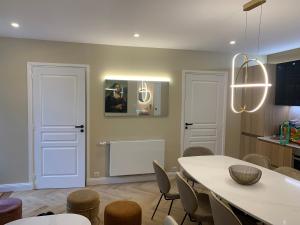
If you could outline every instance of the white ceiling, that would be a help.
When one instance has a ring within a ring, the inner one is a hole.
[[[239,51],[247,49],[247,52],[257,53],[257,36],[259,13],[259,8],[248,13],[249,26],[247,43],[244,37],[245,15],[242,11],[242,5],[248,0],[0,0],[0,36],[16,37],[89,43],[164,48],[218,51]],[[268,54],[300,47],[300,0],[268,0],[263,9],[261,54]],[[9,25],[13,21],[20,23],[20,29],[15,29]],[[227,43],[232,40],[236,40],[237,44],[233,47]],[[133,38],[135,31],[141,34],[140,38]]]

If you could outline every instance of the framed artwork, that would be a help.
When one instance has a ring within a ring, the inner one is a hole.
[[[127,113],[127,107],[128,85],[128,81],[127,81],[106,80],[105,83],[105,113]]]

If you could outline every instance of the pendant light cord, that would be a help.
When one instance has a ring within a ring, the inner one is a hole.
[[[244,36],[245,40],[244,51],[246,54],[247,44],[247,35],[248,21],[248,15],[246,11],[245,14],[245,23]]]
[[[258,56],[260,53],[260,48],[261,34],[261,29],[262,19],[263,9],[261,4],[260,11],[260,17],[259,22],[258,35],[257,46]]]

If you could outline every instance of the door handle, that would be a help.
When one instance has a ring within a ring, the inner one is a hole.
[[[84,128],[84,125],[76,125],[75,128],[82,128],[80,129]]]
[[[192,123],[185,123],[185,129],[188,129],[188,126],[190,126],[194,124]]]

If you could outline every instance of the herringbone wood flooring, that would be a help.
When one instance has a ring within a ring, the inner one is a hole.
[[[105,206],[112,201],[125,199],[135,201],[142,207],[143,217],[143,225],[163,225],[163,220],[167,214],[170,201],[162,200],[153,221],[151,219],[152,214],[160,195],[156,182],[152,182],[131,183],[125,184],[115,184],[105,185],[89,186],[89,188],[98,192],[100,196],[100,213],[101,225],[103,224],[103,214]],[[43,212],[52,211],[57,214],[66,212],[66,201],[68,194],[77,189],[46,189],[44,190],[36,190],[19,192],[15,192],[10,195],[13,197],[21,198],[23,202],[23,217],[35,216]],[[173,205],[171,214],[179,224],[184,216],[184,212],[180,200],[176,200]],[[187,217],[184,225],[191,225],[197,223],[191,223]],[[173,179],[172,183],[174,183]]]

